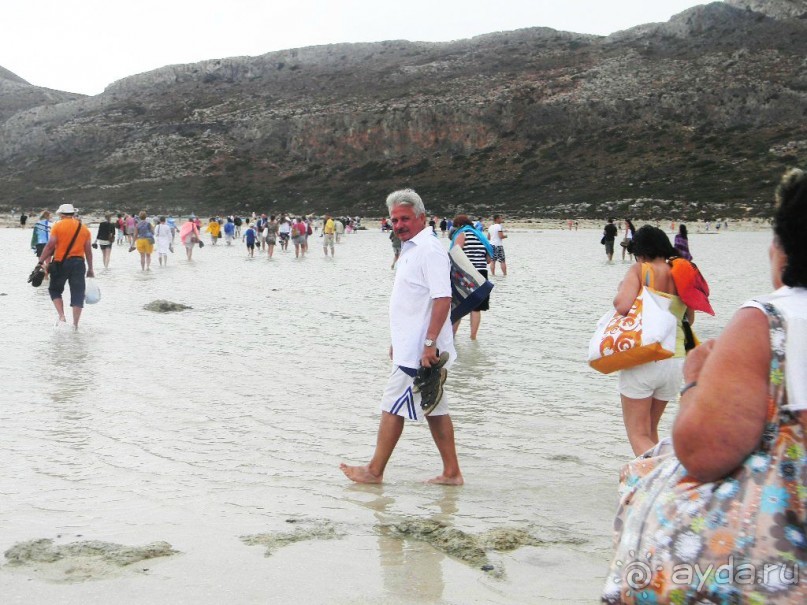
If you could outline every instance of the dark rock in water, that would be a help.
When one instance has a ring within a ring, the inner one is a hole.
[[[146,310],[161,313],[166,313],[191,309],[193,308],[186,305],[165,300],[156,300],[146,304],[143,308]]]

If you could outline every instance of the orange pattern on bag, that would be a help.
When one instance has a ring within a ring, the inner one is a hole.
[[[623,352],[641,345],[641,322],[642,298],[637,298],[626,316],[615,315],[607,327],[599,348],[601,356],[605,357],[616,352]]]

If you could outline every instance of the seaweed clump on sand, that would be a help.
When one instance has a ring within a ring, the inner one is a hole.
[[[451,527],[439,521],[428,519],[406,519],[381,526],[382,531],[389,531],[402,538],[409,538],[429,544],[438,550],[471,566],[480,568],[499,578],[504,572],[490,563],[488,551],[508,552],[523,546],[538,546],[545,543],[524,529],[510,528],[493,529],[476,535]]]
[[[290,518],[286,523],[299,523],[292,532],[270,532],[239,537],[241,541],[250,546],[257,545],[266,546],[265,557],[271,556],[276,549],[298,542],[309,540],[329,540],[342,538],[345,534],[338,530],[330,521],[324,520],[305,521],[299,522]]]
[[[4,552],[8,568],[32,568],[52,581],[79,581],[97,579],[114,575],[122,569],[139,562],[151,559],[170,556],[179,553],[166,542],[154,542],[141,547],[135,547],[100,541],[83,541],[55,546],[52,539],[40,539],[18,543]]]
[[[161,313],[165,313],[182,311],[192,309],[192,307],[182,304],[160,299],[157,299],[143,306],[144,310]]]

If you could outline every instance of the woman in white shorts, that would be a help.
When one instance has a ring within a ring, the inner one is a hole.
[[[666,234],[656,227],[645,225],[635,233],[633,240],[633,253],[637,260],[631,267],[621,283],[614,301],[614,307],[620,314],[627,315],[643,284],[653,283],[653,292],[670,300],[670,311],[678,321],[675,357],[656,362],[650,362],[620,372],[619,385],[624,423],[633,452],[637,457],[658,444],[658,425],[668,402],[676,396],[681,383],[685,353],[682,319],[686,313],[690,324],[694,321],[694,311],[686,307],[679,297],[667,259],[677,255]]]

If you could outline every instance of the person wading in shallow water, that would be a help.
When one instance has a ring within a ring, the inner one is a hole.
[[[613,223],[613,218],[609,218],[607,223],[604,228],[602,242],[605,246],[605,251],[609,262],[612,262],[614,251],[614,243],[618,232],[617,228]]]
[[[457,458],[452,421],[448,413],[448,403],[446,397],[431,398],[425,386],[417,393],[416,380],[422,373],[417,368],[435,368],[456,357],[449,315],[451,301],[450,262],[445,248],[426,225],[425,208],[419,195],[411,190],[401,190],[388,195],[387,202],[395,232],[403,243],[390,302],[391,356],[393,367],[382,398],[382,410],[375,451],[369,463],[364,466],[352,466],[342,463],[340,467],[347,477],[356,483],[381,483],[386,465],[403,431],[405,419],[420,420],[425,417],[442,460],[443,472],[428,482],[446,485],[463,485],[463,479]],[[441,368],[437,370],[445,380],[445,371]],[[422,403],[428,404],[424,411]]]
[[[90,230],[75,218],[76,209],[71,204],[62,204],[56,212],[61,215],[61,220],[53,225],[48,242],[41,253],[39,262],[50,273],[49,294],[57,312],[59,322],[66,322],[62,296],[66,283],[70,287],[73,322],[74,329],[78,329],[79,320],[83,309],[85,296],[85,269],[87,277],[94,277]]]

